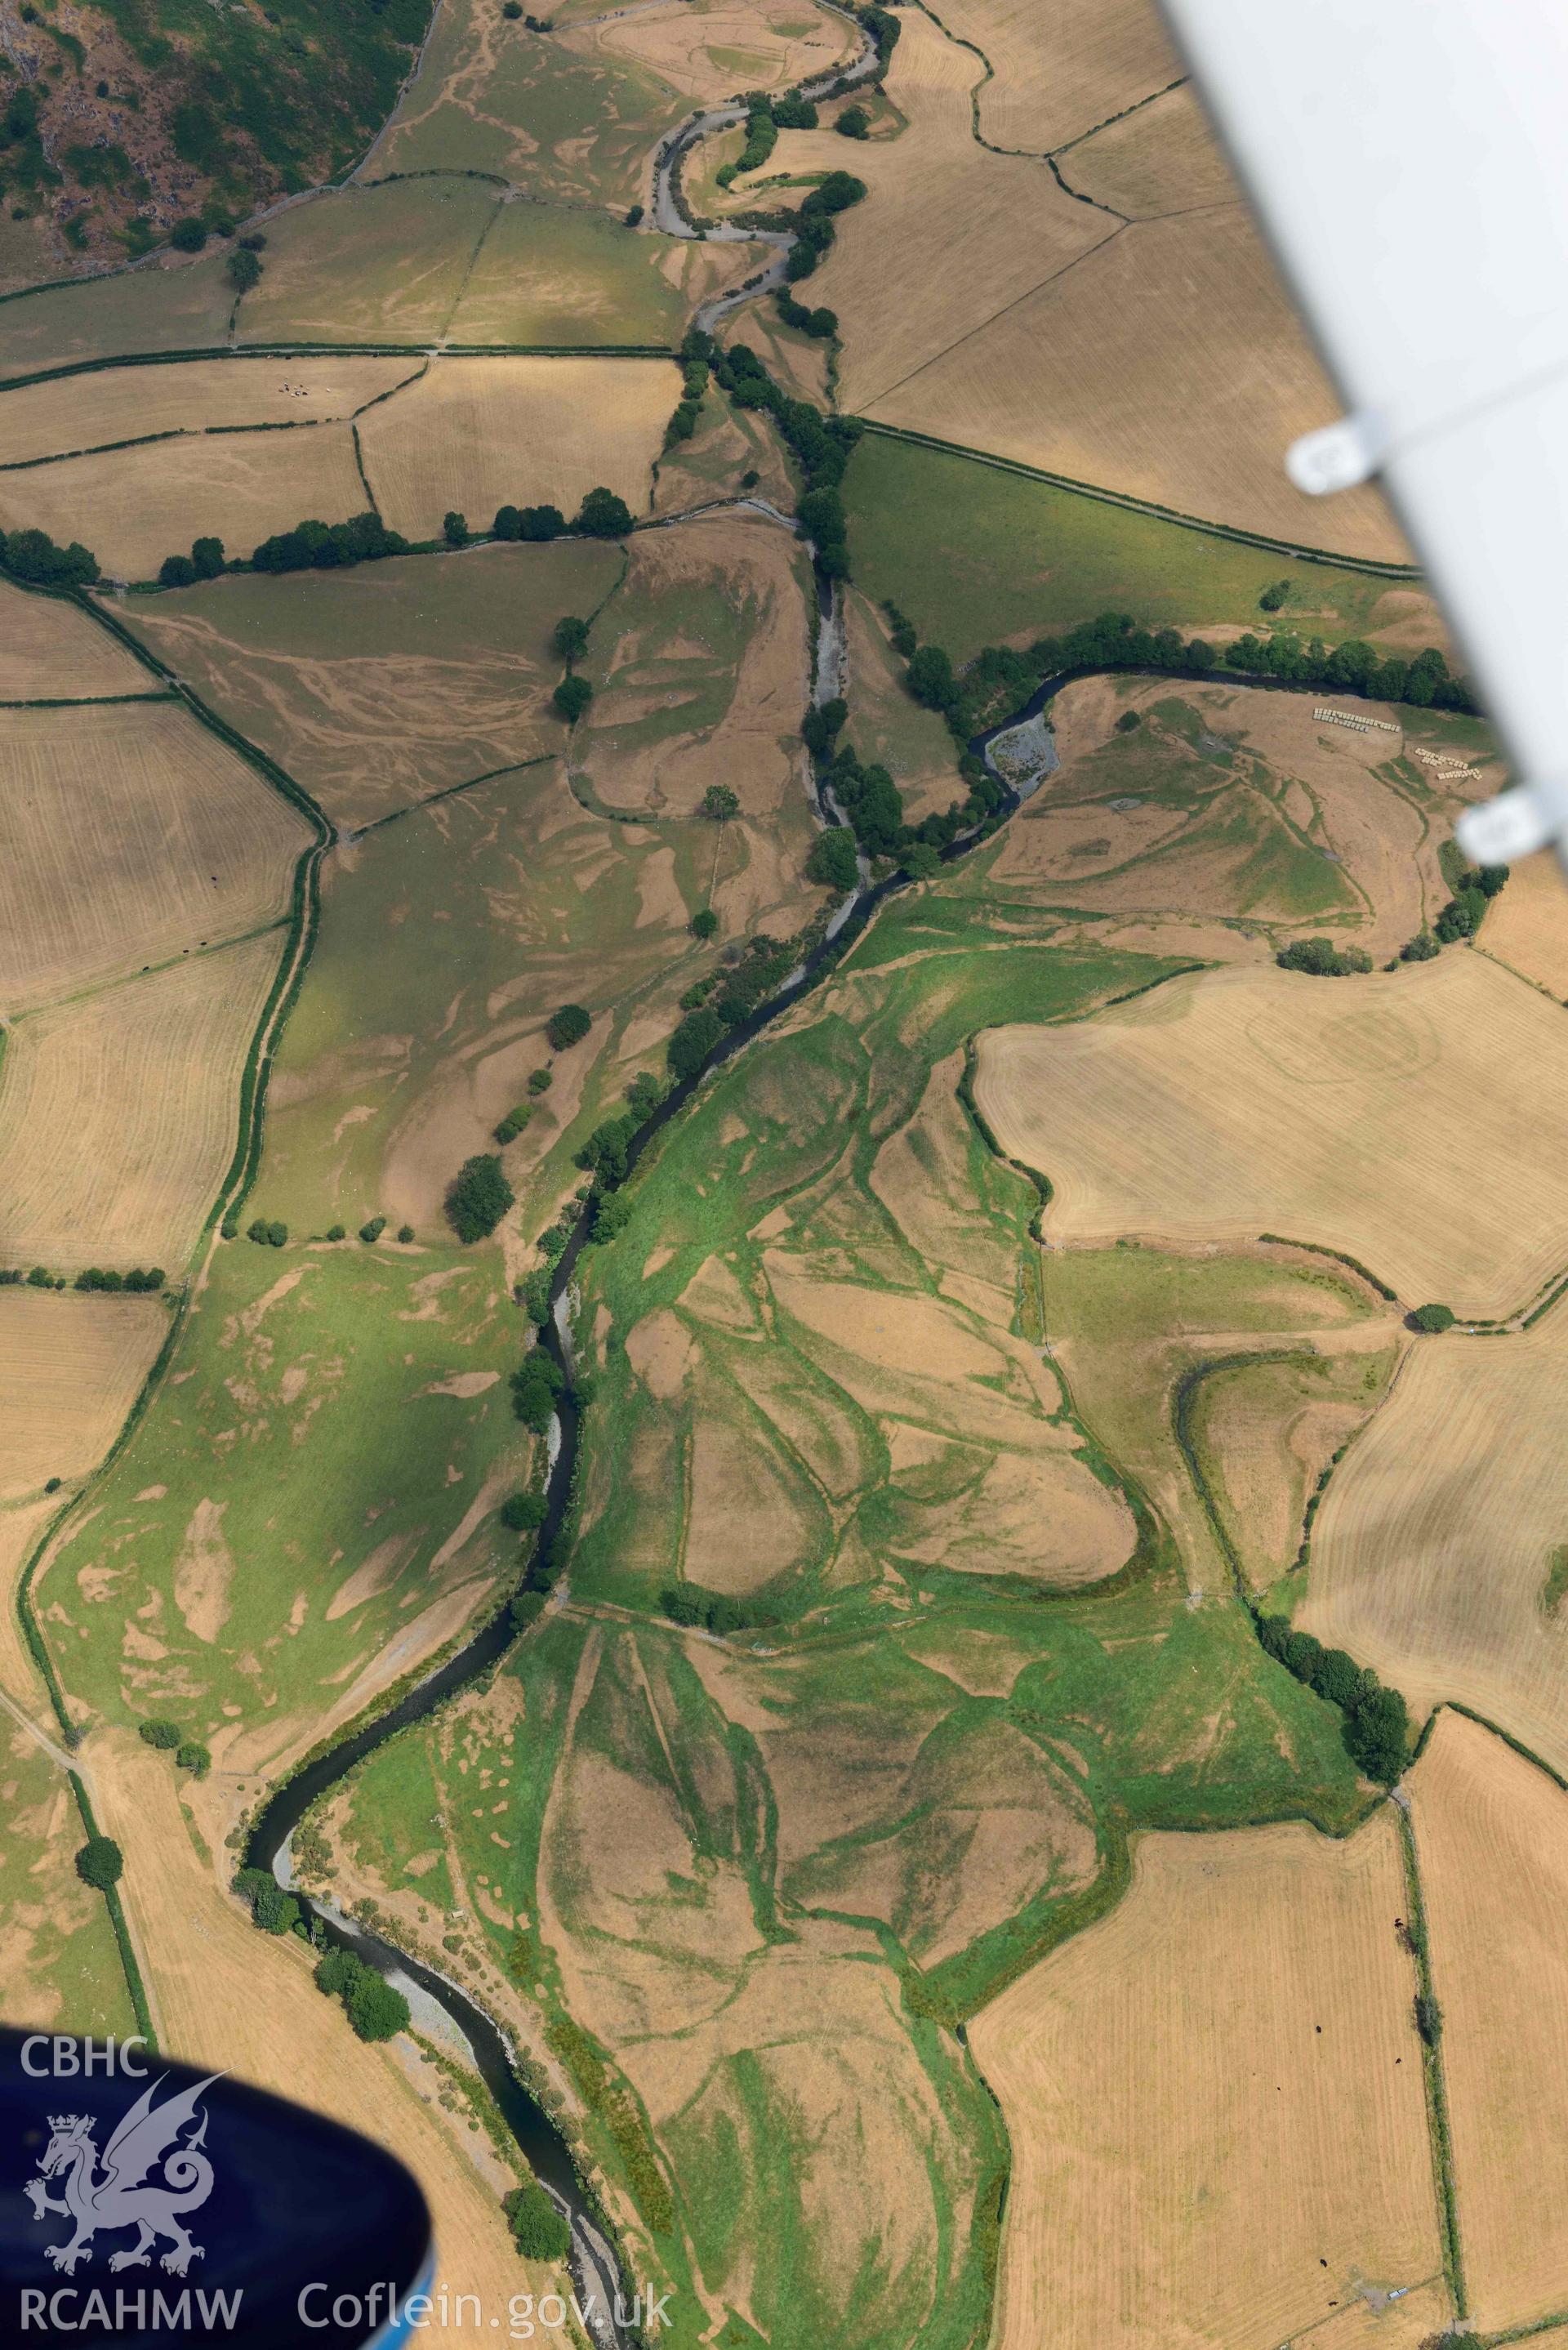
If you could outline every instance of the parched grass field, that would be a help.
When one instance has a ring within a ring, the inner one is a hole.
[[[854,400],[868,417],[1303,546],[1404,565],[1412,559],[1389,510],[1374,488],[1355,489],[1330,502],[1308,498],[1287,481],[1282,453],[1297,436],[1333,420],[1339,405],[1297,320],[1248,211],[1239,203],[1126,225],[1080,204],[1073,209],[1110,232],[1069,271],[1038,269],[1033,286],[941,337],[897,371],[877,358],[848,371]],[[852,348],[862,317],[845,300]],[[982,174],[992,203],[1001,192]]]
[[[1560,1304],[1529,1331],[1480,1338],[1423,1338],[1414,1347],[1392,1396],[1330,1484],[1314,1532],[1310,1589],[1298,1621],[1329,1643],[1343,1644],[1403,1690],[1418,1710],[1449,1696],[1474,1707],[1568,1772],[1568,1619],[1563,1613],[1563,1521],[1557,1497],[1558,1470],[1568,1431],[1568,1314]]]
[[[1198,1391],[1195,1438],[1204,1470],[1244,1569],[1257,1581],[1268,1582],[1277,1555],[1289,1564],[1300,1537],[1304,1492],[1293,1434],[1310,1401],[1324,1388],[1337,1409],[1358,1398],[1363,1410],[1380,1388],[1364,1385],[1368,1369],[1388,1376],[1392,1317],[1362,1285],[1331,1263],[1306,1255],[1192,1253],[1123,1247],[1049,1250],[1038,1261],[1044,1331],[1079,1414],[1104,1451],[1150,1496],[1172,1533],[1190,1589],[1229,1594],[1233,1581],[1177,1440],[1175,1413],[1178,1390],[1197,1368],[1218,1362],[1237,1363],[1235,1370],[1207,1376]],[[1240,1395],[1241,1408],[1229,1410],[1227,1388]]]
[[[1183,70],[1156,9],[1146,0],[1064,0],[1044,22],[1029,0],[941,0],[940,19],[952,35],[978,47],[991,62],[993,78],[982,84],[978,98],[981,135],[1004,149],[1043,153],[1064,145],[1170,85]]]
[[[101,1896],[82,1883],[72,1866],[85,1832],[65,1773],[8,1711],[0,1711],[0,2021],[12,2026],[127,2037],[137,2028],[109,1914]]]
[[[1197,1395],[1191,1433],[1213,1503],[1238,1558],[1253,1586],[1264,1590],[1294,1567],[1309,1501],[1338,1453],[1363,1428],[1382,1401],[1399,1358],[1398,1333],[1387,1321],[1356,1334],[1362,1343],[1324,1350],[1317,1341],[1283,1360],[1254,1363],[1215,1372],[1204,1380]]]
[[[856,588],[846,590],[846,619],[848,666],[853,695],[850,737],[861,758],[887,765],[902,793],[907,820],[917,824],[928,814],[941,813],[964,795],[957,766],[958,748],[939,715],[914,702],[903,681],[903,666],[890,645],[881,617]]]
[[[799,541],[763,515],[731,510],[635,537],[626,577],[597,618],[582,670],[595,687],[595,700],[573,737],[568,761],[602,802],[619,812],[694,816],[711,784],[732,785],[747,814],[775,814],[791,800],[805,822],[809,782],[798,728],[810,693],[812,573]]]
[[[1490,908],[1484,929],[1483,951],[1561,1000],[1568,1000],[1568,893],[1561,869],[1552,855],[1542,853],[1512,866],[1509,886]]]
[[[483,172],[503,176],[538,198],[624,209],[649,194],[649,160],[656,145],[691,109],[685,94],[643,65],[597,52],[593,26],[540,39],[483,0],[454,0],[437,20],[419,73],[373,152],[368,169],[377,173]],[[802,18],[815,12],[803,0]]]
[[[1327,981],[1264,967],[1192,973],[1079,1024],[992,1032],[981,1043],[976,1098],[1006,1150],[1047,1173],[1055,1188],[1045,1229],[1064,1241],[1105,1243],[1132,1232],[1207,1243],[1273,1232],[1343,1250],[1370,1267],[1410,1305],[1438,1298],[1462,1315],[1501,1315],[1521,1308],[1568,1258],[1568,1213],[1555,1175],[1568,1141],[1568,1122],[1554,1111],[1568,1058],[1568,1034],[1551,1003],[1480,955],[1461,949],[1395,972]],[[1464,1152],[1435,1145],[1463,1124]],[[1432,1149],[1412,1150],[1417,1135],[1434,1137]]]
[[[257,432],[169,440],[58,460],[0,476],[0,529],[42,528],[62,545],[89,530],[95,554],[110,578],[151,580],[169,554],[187,554],[196,536],[218,536],[229,553],[247,556],[258,541],[310,515],[331,523],[365,511],[369,503],[357,464],[349,422],[309,426],[294,432]]]
[[[678,344],[697,305],[748,275],[756,265],[755,251],[748,245],[717,245],[659,234],[597,213],[521,201],[504,204],[474,262],[446,328],[452,344],[499,342],[547,345]]]
[[[960,663],[988,642],[1028,643],[1101,613],[1134,606],[1139,621],[1198,631],[1221,623],[1257,630],[1266,624],[1258,598],[1283,572],[1292,575],[1296,602],[1288,602],[1284,617],[1332,642],[1350,636],[1378,640],[1396,629],[1407,653],[1413,616],[1420,643],[1440,641],[1441,625],[1428,596],[1410,611],[1411,588],[1316,561],[1292,568],[1282,556],[1116,506],[969,457],[867,433],[856,449],[845,482],[855,579],[875,602],[889,597],[909,613],[922,636],[940,642]]]
[[[290,208],[269,222],[263,278],[240,302],[236,333],[240,346],[279,340],[348,344],[384,340],[427,345],[446,332],[452,312],[482,241],[498,219],[502,190],[480,178],[452,176],[348,187]]]
[[[68,1692],[117,1721],[172,1713],[209,1744],[223,1771],[271,1772],[354,1714],[461,1628],[493,1586],[513,1549],[493,1513],[525,1474],[529,1440],[514,1419],[504,1377],[519,1356],[517,1325],[492,1262],[462,1260],[456,1250],[343,1244],[275,1250],[241,1240],[221,1246],[162,1384],[130,1441],[39,1573],[33,1596]]]
[[[160,1263],[176,1273],[190,1256],[234,1145],[240,1074],[283,949],[278,931],[25,1017],[8,1031],[0,1083],[0,1263],[26,1267],[40,1263],[60,1269]]]
[[[9,1285],[0,1292],[0,1502],[11,1503],[37,1492],[51,1477],[73,1483],[92,1471],[114,1440],[166,1335],[170,1313],[159,1298],[60,1295]]]
[[[1237,188],[1191,83],[1184,82],[1123,117],[1112,121],[1058,157],[1058,169],[1075,192],[1130,219],[1155,218],[1236,202]]]
[[[487,526],[499,504],[552,503],[570,518],[589,489],[601,484],[621,494],[636,516],[648,509],[651,468],[680,387],[674,366],[659,359],[509,358],[438,359],[411,388],[373,411],[358,430],[365,471],[386,523],[413,538],[437,536],[449,508],[467,514],[476,527]]]
[[[1343,1843],[1293,1824],[1219,1836],[1150,1836],[1137,1846],[1131,1887],[1115,1912],[1023,1976],[971,2023],[971,2047],[1002,2106],[1013,2150],[994,2340],[1002,2350],[1170,2350],[1170,2345],[1275,2344],[1324,2325],[1378,2288],[1421,2286],[1441,2271],[1438,2222],[1413,2002],[1416,1971],[1395,1930],[1407,1906],[1395,1821],[1386,1810]]]
[[[5,302],[0,309],[0,376],[14,378],[122,354],[222,348],[234,298],[221,251],[211,251],[196,261],[158,265],[62,286],[46,287]]]
[[[7,1016],[277,920],[287,909],[295,862],[313,836],[302,816],[178,703],[163,701],[59,710],[0,710],[0,764],[6,776],[7,853],[0,867],[0,1003]]]
[[[26,592],[8,583],[0,583],[0,702],[107,697],[155,691],[158,682],[127,649],[67,601]]]
[[[223,359],[98,370],[56,381],[29,385],[0,397],[0,469],[155,435],[268,425],[302,425],[350,417],[412,374],[418,363],[407,359],[329,357]],[[79,515],[79,527],[87,528],[94,518],[90,505]]]
[[[844,21],[807,0],[698,0],[697,5],[673,5],[605,17],[582,32],[580,46],[588,55],[633,61],[697,103],[712,105],[753,89],[774,91],[828,72],[852,53],[855,45]]]
[[[128,609],[137,633],[228,722],[269,753],[346,827],[373,823],[424,796],[556,750],[566,731],[548,702],[562,668],[549,643],[555,621],[564,614],[592,615],[619,579],[626,559],[620,547],[575,539],[545,545],[500,545],[330,572],[249,576],[161,595]]]
[[[834,250],[810,280],[810,298],[838,312],[844,343],[839,397],[848,412],[881,413],[886,394],[953,343],[966,338],[1115,232],[1116,224],[1062,192],[1043,161],[989,154],[972,137],[970,94],[984,70],[975,55],[949,39],[925,13],[908,13],[886,77],[888,93],[909,121],[894,140],[856,143],[849,163],[871,192],[865,204],[841,220]],[[770,161],[747,180],[846,168],[846,141],[824,129],[781,133]],[[979,428],[959,432],[949,419],[943,436],[974,442],[987,438]],[[901,256],[898,271],[888,269],[888,253]]]
[[[531,1241],[583,1179],[571,1158],[595,1123],[621,1110],[624,1087],[637,1070],[663,1067],[663,1044],[680,1016],[679,995],[713,968],[715,950],[693,941],[687,925],[707,895],[713,851],[709,826],[611,823],[584,808],[553,760],[504,776],[410,816],[327,860],[322,926],[306,983],[285,1035],[269,1097],[268,1148],[261,1185],[268,1213],[316,1232],[340,1220],[352,1230],[374,1212],[436,1231],[445,1188],[467,1156],[493,1148],[492,1130],[526,1094],[529,1073],[553,1062],[553,1083],[504,1160],[521,1203],[509,1237],[514,1248]],[[786,872],[767,824],[738,817],[725,857],[742,871],[778,870],[783,892],[757,909],[779,936],[795,931],[821,899],[795,868]],[[543,1031],[550,1013],[564,1000],[581,1001],[596,1017],[589,1038],[554,1059]]]
[[[1246,959],[1265,923],[1277,942],[1300,931],[1331,931],[1384,962],[1435,918],[1451,892],[1438,863],[1450,803],[1425,785],[1397,731],[1406,721],[1410,743],[1441,742],[1452,722],[1438,714],[1357,702],[1355,710],[1395,728],[1394,733],[1361,733],[1316,720],[1312,695],[1265,693],[1244,687],[1116,676],[1075,681],[1055,698],[1051,717],[1062,765],[1009,827],[992,861],[992,879],[1096,911],[1241,921],[1231,954]],[[1502,764],[1492,757],[1480,763],[1490,785],[1501,787]]]
[[[1568,1924],[1568,1799],[1545,1774],[1479,1724],[1445,1711],[1409,1783],[1430,1945],[1433,1987],[1444,2014],[1442,2054],[1449,2098],[1462,2251],[1474,2324],[1487,2334],[1568,2312],[1568,1984],[1563,1958]]]

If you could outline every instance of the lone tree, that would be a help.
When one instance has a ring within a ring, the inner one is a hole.
[[[495,1154],[478,1154],[467,1159],[446,1194],[445,1211],[452,1228],[464,1244],[471,1244],[489,1235],[514,1203],[514,1195]]]
[[[506,2195],[504,2205],[518,2251],[526,2259],[559,2261],[565,2258],[571,2242],[569,2223],[539,2184],[535,2181]]]
[[[587,648],[588,640],[588,622],[579,618],[568,615],[557,619],[553,633],[553,647],[557,655],[569,661],[581,656]]]
[[[139,1733],[142,1740],[151,1746],[162,1751],[173,1751],[181,1745],[183,1733],[177,1722],[166,1718],[154,1718],[144,1721],[139,1727]]]
[[[709,785],[703,795],[702,807],[704,815],[715,822],[725,823],[738,814],[740,807],[739,796],[731,787],[721,785]]]
[[[366,1967],[343,2001],[352,2030],[363,2042],[387,2041],[410,2025],[410,2011],[407,1998],[371,1969]]]
[[[89,1886],[107,1892],[118,1883],[123,1874],[123,1855],[116,1840],[100,1835],[89,1836],[76,1856],[75,1866],[79,1877]]]
[[[591,1024],[591,1016],[586,1009],[578,1004],[569,1003],[559,1006],[547,1024],[546,1034],[552,1048],[559,1052],[574,1045],[587,1035]]]
[[[1451,1308],[1442,1303],[1429,1303],[1414,1310],[1408,1317],[1410,1326],[1420,1332],[1434,1334],[1444,1332],[1454,1326],[1457,1317]]]
[[[574,724],[582,715],[593,698],[592,687],[587,679],[576,673],[568,673],[556,684],[552,698],[556,710],[567,724]]]
[[[602,538],[624,537],[633,528],[633,517],[624,500],[606,487],[597,485],[586,494],[574,526],[579,534]]]

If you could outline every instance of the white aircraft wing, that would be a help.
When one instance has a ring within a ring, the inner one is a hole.
[[[1167,17],[1346,404],[1346,421],[1296,443],[1286,463],[1299,488],[1322,494],[1377,474],[1433,584],[1523,784],[1460,819],[1459,841],[1477,862],[1505,861],[1552,839],[1568,844],[1568,10],[1560,0],[1163,0]]]

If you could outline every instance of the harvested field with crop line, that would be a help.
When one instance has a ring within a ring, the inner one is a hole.
[[[282,929],[26,1017],[9,1031],[0,1079],[0,1263],[28,1267],[39,1262],[62,1269],[159,1263],[172,1272],[184,1268],[234,1146],[240,1074],[284,948]]]
[[[352,426],[347,421],[309,426],[294,432],[264,431],[174,438],[109,452],[65,458],[0,475],[0,529],[42,528],[63,546],[88,529],[94,552],[108,577],[139,582],[154,578],[165,556],[188,553],[196,536],[217,536],[229,552],[247,558],[259,541],[308,516],[337,523],[366,510],[369,503],[355,460]]]
[[[219,429],[311,424],[348,418],[417,371],[422,362],[414,359],[330,355],[218,359],[99,370],[55,381],[26,386],[0,397],[0,468],[169,433],[197,434]],[[90,508],[83,508],[80,526],[89,529]]]
[[[8,852],[0,870],[0,1006],[9,1015],[275,921],[287,910],[294,864],[313,836],[303,817],[179,703],[168,701],[59,710],[0,710],[0,762],[7,776]]]
[[[0,1288],[0,1501],[14,1502],[36,1492],[51,1478],[73,1482],[89,1473],[111,1445],[168,1331],[170,1313],[159,1297],[59,1295],[23,1285]]]
[[[1054,1239],[1105,1244],[1130,1232],[1192,1243],[1247,1239],[1272,1231],[1342,1250],[1374,1270],[1409,1305],[1439,1299],[1463,1316],[1518,1311],[1568,1259],[1568,1216],[1555,1175],[1568,1145],[1568,1110],[1553,1113],[1568,1082],[1568,1035],[1554,1005],[1481,956],[1459,950],[1389,973],[1326,980],[1264,967],[1189,974],[1074,1025],[991,1031],[980,1041],[976,1098],[1005,1150],[1049,1174],[1055,1191],[1044,1222]],[[1469,1139],[1464,1154],[1437,1144],[1459,1121]],[[1434,1137],[1433,1148],[1412,1151],[1412,1135]]]
[[[1461,2242],[1473,2324],[1485,2335],[1568,2311],[1568,1796],[1546,1774],[1480,1725],[1445,1711],[1408,1783],[1429,1941],[1433,1989],[1443,2013],[1441,2050],[1449,2111]]]
[[[1002,2106],[1013,2150],[994,2339],[1000,2350],[1170,2350],[1171,2344],[1278,2344],[1329,2322],[1378,2288],[1425,2284],[1442,2266],[1420,2056],[1412,2014],[1416,1971],[1395,1930],[1407,1908],[1395,1822],[1386,1810],[1345,1843],[1296,1824],[1208,1836],[1149,1835],[1137,1844],[1132,1887],[1114,1911],[1027,1972],[971,2022],[971,2048]]]
[[[623,496],[635,516],[646,513],[651,483],[650,470],[680,388],[679,375],[668,360],[568,358],[447,359],[435,360],[419,382],[372,411],[358,429],[364,466],[384,521],[414,539],[439,536],[446,510],[455,509],[483,528],[501,504],[554,504],[570,520],[588,490],[600,484]]]

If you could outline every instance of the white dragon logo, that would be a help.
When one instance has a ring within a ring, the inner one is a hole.
[[[219,2075],[213,2074],[153,2107],[152,2097],[164,2074],[154,2080],[119,2121],[102,2156],[101,2174],[91,2116],[50,2116],[52,2137],[38,2166],[39,2175],[24,2185],[36,2220],[56,2213],[74,2220],[75,2233],[67,2243],[45,2247],[47,2259],[67,2275],[88,2254],[95,2232],[137,2227],[136,2244],[109,2257],[110,2270],[149,2265],[151,2248],[159,2238],[168,2238],[173,2248],[161,2258],[161,2268],[182,2276],[202,2253],[178,2216],[200,2207],[213,2191],[214,2169],[202,2148],[207,2126],[204,2110],[194,2136],[183,2147],[174,2144],[179,2132],[195,2116],[202,2093]],[[63,2200],[49,2197],[43,2182],[64,2174]],[[147,2173],[162,2158],[162,2180],[147,2182]]]

